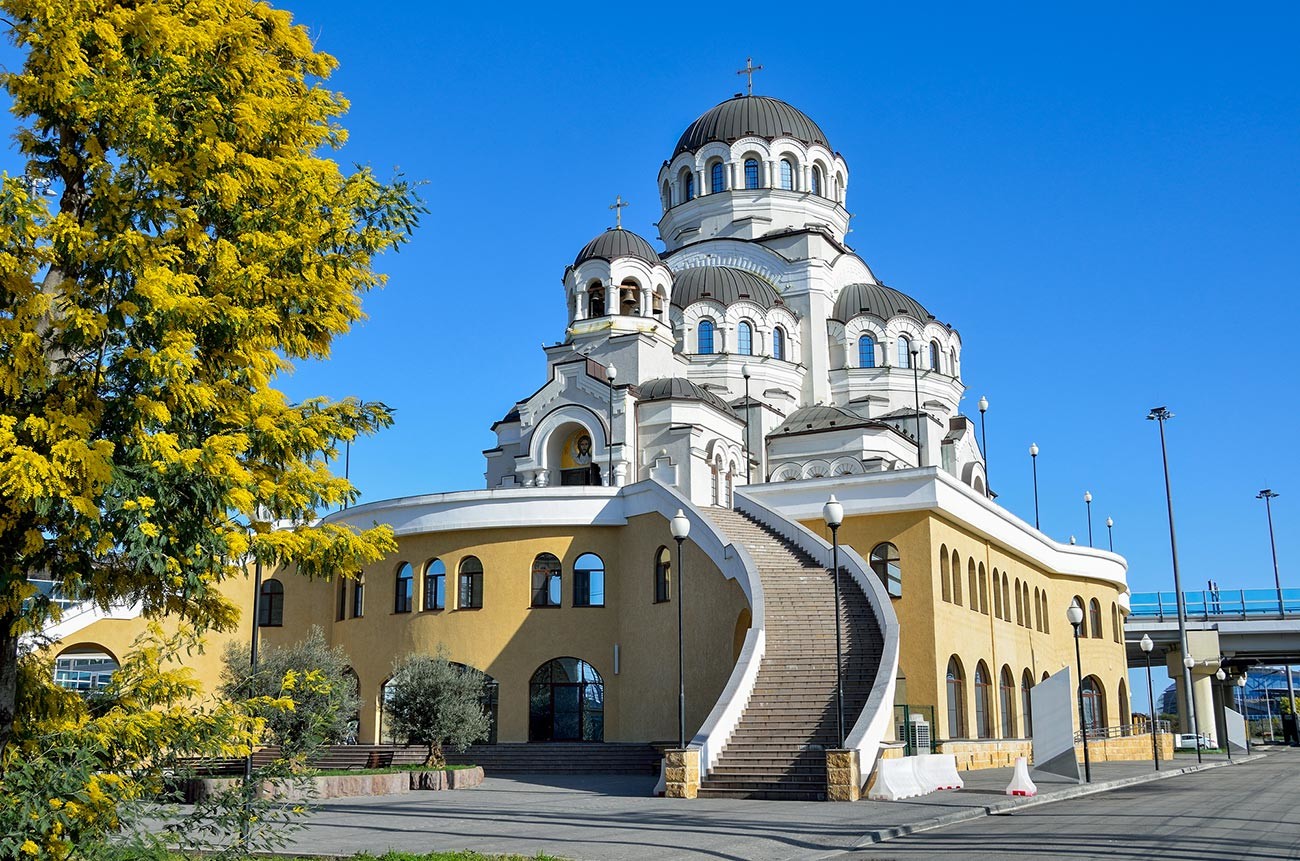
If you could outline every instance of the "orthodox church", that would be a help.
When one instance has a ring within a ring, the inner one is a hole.
[[[918,299],[883,283],[846,243],[851,170],[820,125],[786,101],[740,93],[705,111],[667,148],[657,179],[662,213],[655,242],[622,227],[616,200],[615,226],[590,239],[561,273],[567,324],[561,341],[545,349],[546,373],[492,425],[496,445],[485,451],[485,488],[365,503],[325,518],[338,524],[391,524],[399,546],[393,556],[335,584],[272,571],[254,602],[249,583],[230,585],[246,616],[270,646],[299,640],[315,625],[348,651],[361,693],[360,741],[385,742],[384,689],[395,661],[412,652],[438,653],[485,672],[493,737],[468,755],[485,764],[545,751],[592,770],[617,751],[682,748],[699,762],[670,778],[670,794],[795,798],[826,797],[828,751],[851,751],[866,781],[879,757],[926,750],[954,753],[963,769],[1002,765],[1030,752],[1032,687],[1075,660],[1075,639],[1065,611],[1074,602],[1086,610],[1080,633],[1082,720],[1100,737],[1129,724],[1123,625],[1129,607],[1125,560],[1112,552],[1058,543],[995,502],[971,418],[962,414],[962,336]],[[92,663],[108,668],[144,623],[128,609],[72,615],[56,633],[66,679]],[[1147,739],[1095,743],[1093,757],[1149,756]],[[216,680],[215,659],[202,658],[195,668]]]

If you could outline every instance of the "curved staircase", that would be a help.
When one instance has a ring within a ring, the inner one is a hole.
[[[834,582],[830,571],[772,531],[740,512],[713,507],[705,513],[735,543],[746,547],[758,568],[765,596],[766,647],[751,696],[740,720],[713,767],[702,780],[699,796],[791,800],[824,800],[826,784],[825,749],[837,747]],[[845,733],[851,728],[865,706],[882,657],[882,637],[876,618],[861,588],[849,576],[841,574],[841,596]]]

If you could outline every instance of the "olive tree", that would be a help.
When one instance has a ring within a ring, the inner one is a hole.
[[[435,656],[410,655],[395,664],[393,676],[386,689],[385,717],[395,736],[406,740],[408,744],[421,744],[427,747],[426,765],[432,767],[445,765],[444,744],[459,752],[489,736],[489,716],[482,705],[487,676],[478,670],[453,664],[441,653]]]

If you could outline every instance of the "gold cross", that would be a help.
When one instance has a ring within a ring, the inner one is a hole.
[[[621,230],[621,209],[630,205],[630,204],[621,200],[621,195],[617,195],[615,204],[608,207],[616,212],[616,227]]]
[[[753,91],[752,84],[752,74],[763,69],[763,65],[754,66],[752,63],[752,58],[747,57],[745,68],[737,71],[737,74],[742,74],[747,75],[747,83],[748,95],[752,95]]]

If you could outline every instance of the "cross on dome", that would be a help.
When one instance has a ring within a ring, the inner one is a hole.
[[[752,63],[752,57],[747,57],[745,68],[737,71],[737,74],[747,75],[747,85],[748,95],[753,95],[752,78],[754,73],[763,69],[763,65],[754,66]]]
[[[628,202],[623,202],[620,195],[616,195],[616,202],[609,207],[616,212],[616,229],[621,229],[621,209],[630,205]]]

